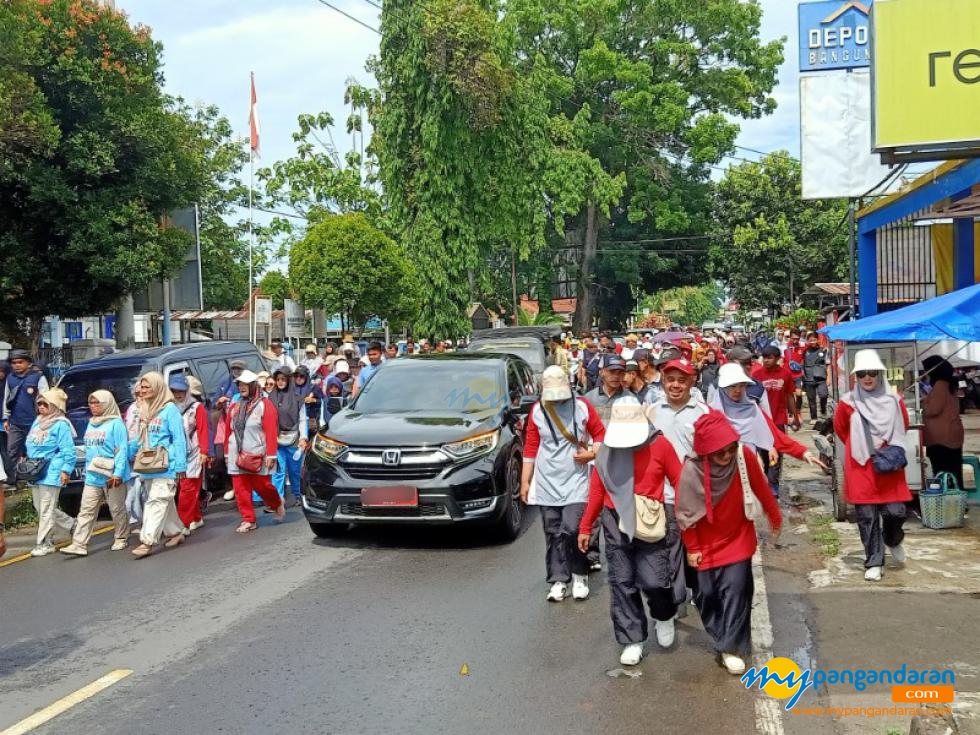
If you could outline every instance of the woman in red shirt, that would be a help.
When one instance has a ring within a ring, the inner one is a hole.
[[[779,508],[753,450],[739,444],[739,435],[722,413],[713,410],[695,422],[694,451],[698,456],[685,462],[677,489],[676,516],[690,564],[698,571],[698,586],[695,599],[705,629],[713,638],[722,663],[731,674],[741,675],[745,670],[744,656],[751,651],[751,610],[754,587],[751,559],[758,545],[754,522],[746,517],[741,465],[742,459],[750,491],[760,502],[771,524],[773,541],[778,537],[782,521]]]
[[[642,603],[645,596],[655,623],[657,642],[663,649],[672,646],[675,636],[674,618],[677,612],[673,589],[675,579],[682,573],[679,562],[682,557],[679,535],[671,506],[664,504],[664,478],[675,484],[679,479],[681,465],[671,444],[651,426],[638,400],[631,395],[613,403],[610,422],[596,457],[595,470],[591,476],[588,501],[579,526],[578,545],[583,554],[588,549],[593,525],[601,513],[610,588],[612,622],[617,642],[624,646],[620,660],[622,665],[637,665],[643,654],[643,644],[648,634],[647,616]],[[655,501],[651,508],[665,515],[664,536],[658,540],[646,536],[649,529],[637,529],[637,495]]]
[[[860,534],[866,553],[865,580],[879,582],[883,574],[884,558],[883,540],[896,562],[903,563],[907,557],[902,545],[906,504],[912,497],[905,475],[904,467],[891,472],[880,473],[875,470],[872,455],[884,446],[904,447],[909,421],[907,409],[903,401],[884,381],[885,367],[876,351],[870,349],[857,352],[853,372],[856,379],[854,390],[843,396],[834,416],[835,433],[845,445],[844,479],[846,500],[854,505]]]

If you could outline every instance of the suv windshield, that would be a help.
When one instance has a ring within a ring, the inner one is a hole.
[[[496,339],[492,340],[475,340],[469,345],[468,350],[474,352],[491,352],[512,354],[522,358],[530,365],[535,372],[542,373],[545,367],[544,360],[544,346],[540,340],[528,339]]]
[[[472,413],[498,408],[508,397],[500,378],[500,363],[480,360],[455,361],[407,359],[380,370],[368,382],[352,406],[355,411],[361,414],[415,411],[432,411]]]
[[[133,401],[132,387],[141,371],[141,365],[124,366],[70,371],[60,380],[59,387],[67,393],[67,409],[69,413],[81,410],[87,411],[88,396],[96,390],[102,389],[109,390],[115,398],[119,406],[123,409]]]

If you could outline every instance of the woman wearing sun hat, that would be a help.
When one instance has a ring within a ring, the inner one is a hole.
[[[835,433],[845,445],[844,481],[847,502],[854,504],[860,535],[865,551],[865,580],[878,582],[883,575],[884,559],[883,541],[896,562],[903,563],[906,557],[902,544],[906,505],[912,498],[905,474],[904,450],[909,418],[904,402],[885,380],[886,368],[875,350],[867,349],[857,352],[852,373],[855,379],[854,389],[842,397],[834,416]],[[877,454],[880,466],[875,468]]]
[[[751,560],[757,546],[756,529],[748,506],[755,497],[770,522],[773,541],[778,537],[782,521],[778,503],[770,491],[767,479],[752,449],[739,443],[739,435],[722,413],[712,410],[696,421],[694,428],[694,451],[697,456],[687,460],[683,468],[676,495],[676,516],[690,565],[697,570],[697,588],[695,599],[705,629],[713,639],[722,664],[729,673],[739,675],[745,672],[744,657],[751,652],[751,610],[754,587]]]
[[[591,444],[601,442],[605,432],[599,415],[587,400],[573,397],[566,370],[558,366],[550,366],[543,372],[541,400],[533,406],[528,417],[521,485],[521,497],[526,504],[540,506],[546,545],[546,561],[547,581],[552,585],[546,599],[558,603],[568,596],[570,581],[572,597],[583,601],[589,596],[588,578],[589,564],[586,554],[580,551],[576,543],[579,524],[589,495],[589,464],[596,456]]]
[[[54,553],[55,547],[51,538],[56,527],[69,534],[74,529],[74,520],[58,508],[60,491],[68,482],[76,463],[73,428],[65,413],[67,401],[67,394],[59,388],[51,388],[39,394],[35,404],[37,415],[28,433],[25,443],[26,456],[28,460],[40,460],[47,463],[40,466],[40,474],[32,483],[33,505],[38,514],[38,526],[35,546],[30,556],[38,557]]]
[[[640,402],[634,396],[626,396],[614,402],[603,442],[598,451],[590,485],[589,501],[579,526],[578,544],[581,551],[587,552],[594,522],[601,514],[611,599],[611,614],[616,641],[624,647],[619,661],[624,665],[637,665],[642,657],[648,628],[644,597],[655,621],[657,643],[664,648],[672,646],[675,636],[674,619],[678,609],[673,588],[681,569],[675,561],[683,553],[672,507],[664,504],[665,480],[677,485],[682,466],[669,442],[651,426]]]

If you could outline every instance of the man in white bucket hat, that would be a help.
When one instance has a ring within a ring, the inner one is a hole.
[[[589,563],[585,554],[579,551],[576,541],[579,524],[588,497],[589,477],[589,464],[595,457],[595,443],[601,442],[605,432],[602,422],[594,408],[585,399],[573,397],[567,374],[560,366],[550,366],[543,372],[541,400],[533,406],[528,417],[520,495],[526,504],[540,506],[546,542],[546,561],[547,581],[552,584],[547,597],[549,601],[560,602],[568,596],[570,586],[572,597],[582,601],[589,596],[588,577]]]

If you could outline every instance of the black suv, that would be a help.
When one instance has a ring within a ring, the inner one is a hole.
[[[315,438],[305,460],[303,476],[303,510],[315,535],[325,538],[352,523],[407,523],[440,524],[467,523],[492,526],[501,539],[512,540],[520,533],[524,512],[519,493],[523,447],[524,421],[537,396],[532,369],[521,358],[506,354],[473,354],[464,352],[401,358],[384,363],[351,405],[339,412]]]

